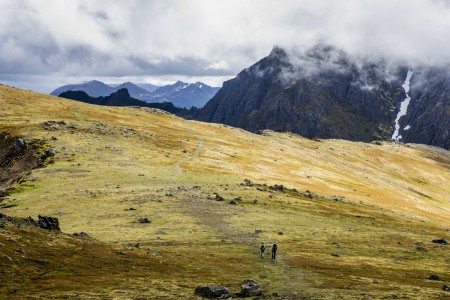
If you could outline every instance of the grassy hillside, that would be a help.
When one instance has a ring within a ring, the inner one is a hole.
[[[261,282],[268,298],[279,298],[274,293],[289,299],[360,299],[365,297],[422,299],[449,296],[441,287],[450,281],[450,246],[431,243],[432,238],[450,238],[450,154],[445,150],[417,145],[355,143],[341,140],[308,140],[292,134],[268,133],[257,135],[226,126],[184,120],[149,108],[116,108],[90,105],[7,87],[0,86],[0,131],[29,140],[40,140],[57,151],[52,164],[24,176],[20,184],[15,184],[11,195],[2,200],[0,212],[17,217],[44,215],[57,217],[65,234],[29,233],[11,226],[0,230],[0,266],[8,270],[0,284],[0,298],[22,298],[27,295],[57,298],[75,294],[91,298],[196,299],[192,290],[199,284],[225,285],[236,291],[244,279],[253,278]],[[55,243],[56,262],[40,269],[28,261],[43,258],[47,252],[15,252],[18,247],[36,248]],[[275,240],[280,245],[277,261],[259,258],[258,248],[261,242],[271,243]],[[69,242],[68,233],[87,232],[94,240]],[[439,275],[444,281],[427,280],[431,274]],[[152,221],[146,225],[136,221],[145,216]],[[243,185],[244,178],[256,183],[251,186]],[[216,201],[217,193],[225,200]],[[235,197],[237,205],[228,204]],[[287,189],[273,188],[281,184]],[[110,253],[102,258],[98,253]]]

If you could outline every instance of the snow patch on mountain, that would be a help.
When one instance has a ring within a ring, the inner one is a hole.
[[[400,105],[400,109],[395,120],[395,130],[392,136],[392,140],[399,142],[402,138],[402,137],[399,132],[400,130],[400,126],[399,121],[401,117],[406,115],[407,114],[407,110],[411,99],[408,93],[410,89],[410,81],[414,71],[408,70],[407,75],[405,81],[402,86],[405,91],[406,97],[401,103]],[[406,129],[406,128],[410,125],[406,126],[404,130],[408,130],[410,128]]]

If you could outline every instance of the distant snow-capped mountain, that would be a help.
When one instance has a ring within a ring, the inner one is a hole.
[[[167,85],[159,88],[155,90],[152,94],[151,98],[144,100],[150,102],[172,102],[176,107],[185,108],[189,108],[193,106],[199,108],[203,107],[217,92],[220,89],[217,87],[211,87],[205,84],[200,82],[192,83],[186,83],[178,80],[175,84],[171,85]]]
[[[167,102],[173,103],[176,107],[187,108],[194,106],[198,108],[202,107],[215,95],[219,88],[215,87],[211,87],[201,82],[191,83],[187,83],[179,81],[173,84],[160,87],[149,84],[135,84],[131,82],[126,82],[119,85],[108,85],[100,81],[95,80],[84,83],[67,85],[55,89],[51,94],[57,96],[66,91],[85,91],[89,96],[96,97],[107,96],[123,88],[127,89],[131,97],[150,103],[154,102],[158,103]]]

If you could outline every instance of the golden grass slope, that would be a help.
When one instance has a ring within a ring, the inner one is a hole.
[[[236,291],[244,278],[253,277],[261,281],[268,296],[275,292],[290,299],[323,299],[377,297],[436,298],[447,295],[440,287],[445,283],[426,280],[434,272],[449,282],[449,248],[431,243],[432,238],[450,237],[450,156],[448,151],[432,147],[391,143],[379,145],[336,140],[313,141],[288,133],[257,135],[227,126],[185,120],[151,109],[94,106],[8,87],[0,86],[0,130],[29,139],[45,139],[57,152],[54,165],[33,171],[30,180],[15,186],[16,192],[3,201],[12,207],[1,212],[20,217],[47,215],[59,217],[63,231],[69,233],[84,231],[99,240],[120,245],[138,243],[151,261],[158,258],[165,267],[158,270],[159,277],[129,270],[129,278],[122,280],[121,293],[106,280],[90,285],[79,285],[77,293],[101,297],[138,297],[159,299],[194,298],[192,292],[196,284],[226,284]],[[73,283],[65,272],[64,280],[43,291],[31,280],[13,295],[25,296],[31,289],[36,296],[62,297],[65,291],[74,292]],[[263,241],[269,243],[274,240],[280,244],[280,253],[276,262],[258,259],[258,245]],[[279,184],[301,192],[307,190],[327,197],[310,199],[295,191],[280,192],[264,185],[242,186],[244,177],[256,183]],[[93,266],[79,280],[95,277],[100,267]],[[64,120],[65,124],[51,130],[44,122]],[[152,220],[150,224],[136,223],[136,218],[146,216]],[[241,196],[238,205],[230,205],[227,201]],[[215,193],[220,194],[226,201],[214,201]],[[333,201],[334,196],[345,197],[344,201]],[[10,294],[12,287],[6,285],[4,291]],[[156,288],[144,289],[149,283]]]

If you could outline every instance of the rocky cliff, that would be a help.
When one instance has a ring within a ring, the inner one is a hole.
[[[449,133],[450,99],[448,70],[435,68],[419,68],[415,70],[403,65],[394,66],[381,59],[357,59],[331,46],[319,45],[302,53],[289,52],[276,46],[269,55],[250,67],[239,73],[237,77],[224,83],[223,88],[200,110],[193,112],[193,118],[209,122],[223,123],[253,131],[264,129],[293,132],[309,138],[339,138],[357,141],[392,140],[397,116],[406,97],[406,91],[404,86],[408,71],[412,70],[409,95],[411,99],[404,115],[398,119],[399,133],[397,139],[404,142],[422,143],[439,146],[449,150]]]

